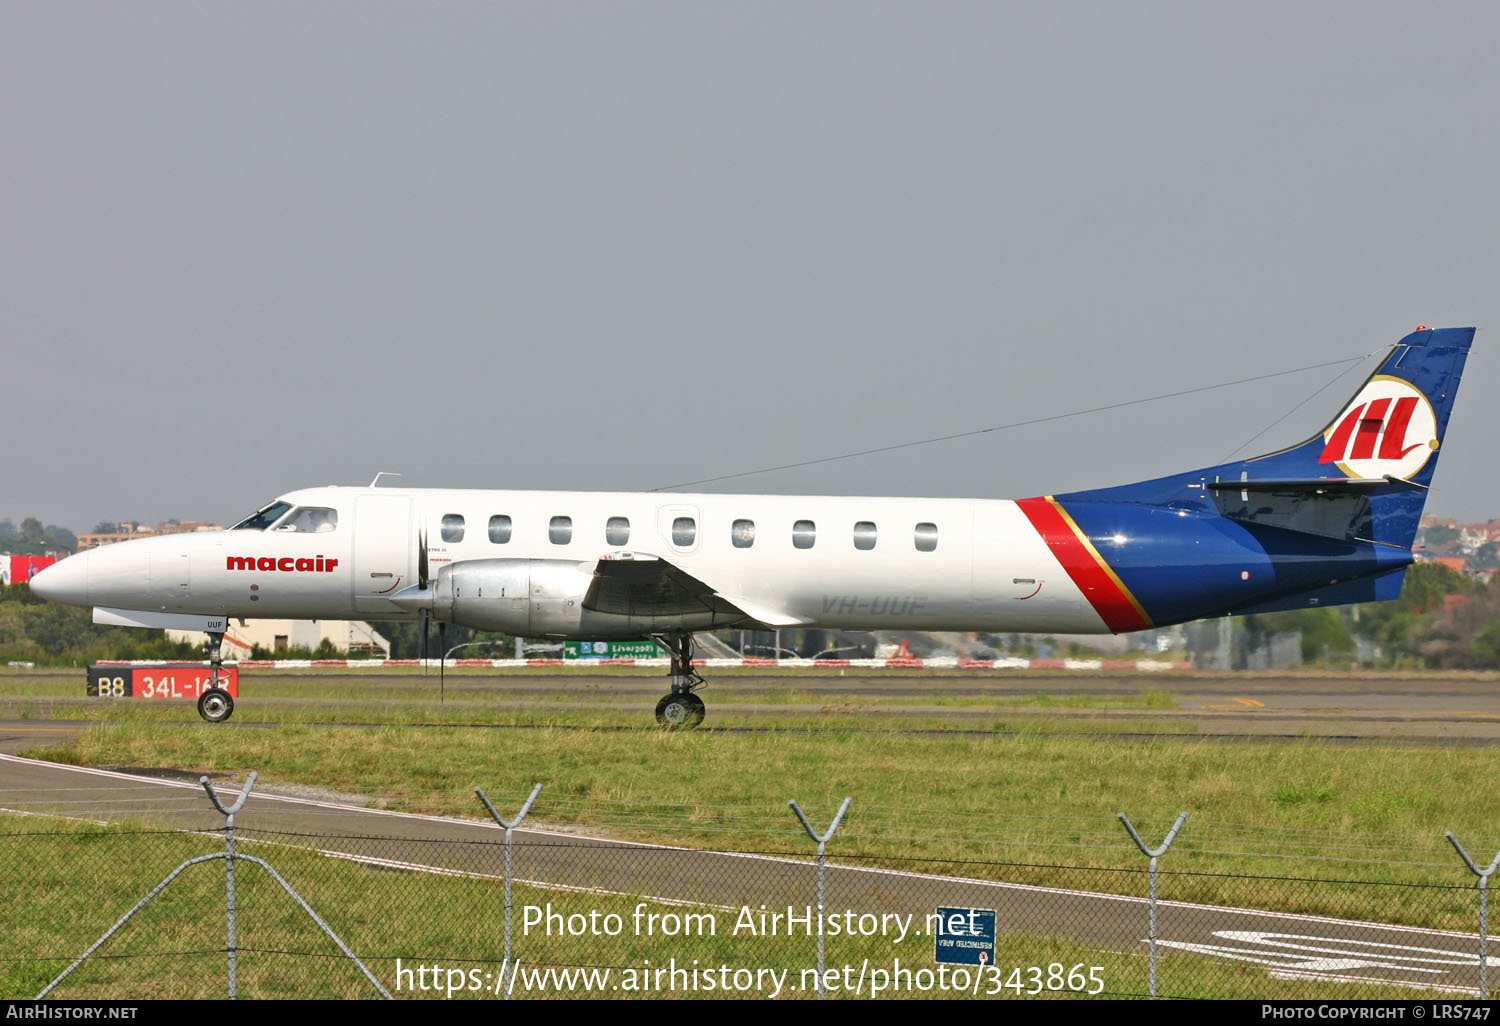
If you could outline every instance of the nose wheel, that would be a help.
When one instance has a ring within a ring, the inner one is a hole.
[[[232,696],[224,688],[212,687],[201,694],[198,700],[198,712],[203,719],[211,723],[218,723],[226,720],[233,714],[234,704]]]
[[[671,657],[671,692],[658,702],[655,712],[657,723],[668,730],[691,729],[702,723],[706,713],[706,707],[702,700],[692,692],[706,682],[693,668],[691,633],[656,638],[658,642],[668,649]]]
[[[222,667],[222,653],[223,633],[209,632],[211,677],[209,688],[200,695],[197,703],[199,715],[206,721],[212,723],[219,723],[229,719],[234,709],[234,701],[227,689],[222,688],[219,684]]]

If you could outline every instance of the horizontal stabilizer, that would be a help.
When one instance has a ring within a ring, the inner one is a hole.
[[[1247,491],[1252,492],[1280,492],[1294,494],[1357,494],[1361,495],[1388,494],[1424,489],[1424,486],[1388,475],[1382,478],[1271,479],[1210,482],[1205,486],[1213,492]]]
[[[1373,498],[1424,491],[1425,487],[1398,479],[1345,479],[1272,479],[1209,482],[1205,485],[1221,515],[1249,526],[1279,529],[1344,541],[1380,541],[1381,536]]]

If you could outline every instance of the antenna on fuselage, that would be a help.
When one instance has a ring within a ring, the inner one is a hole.
[[[382,476],[403,476],[398,472],[389,472],[381,471],[376,474],[369,487],[373,488],[377,486],[379,481]]]

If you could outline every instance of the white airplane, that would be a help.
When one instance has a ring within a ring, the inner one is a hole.
[[[671,652],[670,691],[656,706],[657,721],[671,727],[697,725],[705,715],[693,659],[693,632],[731,628],[911,629],[1004,632],[1117,633],[1224,615],[1397,597],[1474,328],[1419,329],[1396,344],[1378,369],[1317,437],[1276,453],[1120,487],[1018,500],[324,487],[289,492],[226,531],[133,540],[79,553],[38,573],[30,587],[43,598],[93,608],[96,623],[206,631],[216,683],[229,618],[412,619],[431,620],[535,638],[606,640],[656,638]],[[205,719],[226,720],[234,708],[229,693],[215,686],[198,703]]]

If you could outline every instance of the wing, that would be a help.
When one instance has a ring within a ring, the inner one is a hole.
[[[597,562],[592,583],[583,600],[583,608],[599,612],[667,621],[679,618],[710,618],[712,627],[726,627],[754,623],[775,627],[793,626],[811,621],[766,606],[725,595],[668,561],[652,555],[631,552],[610,554]]]

